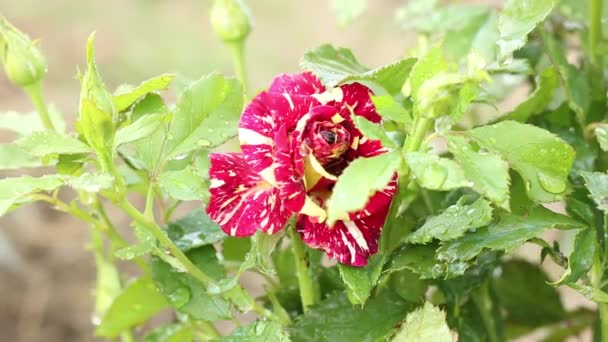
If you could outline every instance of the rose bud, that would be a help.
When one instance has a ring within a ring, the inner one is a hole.
[[[215,0],[211,10],[211,24],[217,36],[225,42],[237,42],[242,41],[250,34],[252,27],[252,20],[248,9],[244,2],[240,0]]]
[[[5,18],[0,18],[0,60],[3,64],[8,79],[15,85],[25,87],[39,82],[43,77],[47,70],[47,64],[42,54],[34,42],[30,40],[28,36],[21,32],[11,24]]]

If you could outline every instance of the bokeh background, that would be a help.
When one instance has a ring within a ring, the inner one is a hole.
[[[49,65],[49,71],[44,83],[46,98],[64,113],[69,129],[73,129],[80,86],[76,77],[77,65],[84,66],[85,42],[91,32],[96,31],[97,64],[107,86],[113,90],[122,83],[137,84],[143,80],[168,71],[189,79],[196,79],[209,72],[217,71],[232,74],[230,53],[216,40],[208,20],[208,11],[212,0],[48,0],[0,0],[0,13],[33,38],[38,38]],[[36,204],[18,210],[0,219],[0,341],[93,341],[91,316],[95,275],[93,260],[86,247],[89,237],[87,225],[53,210],[42,204]],[[278,0],[250,0],[249,4],[255,21],[255,28],[248,41],[246,57],[251,89],[263,89],[277,72],[297,72],[299,59],[306,50],[327,42],[351,48],[362,63],[371,67],[394,61],[416,44],[414,33],[401,31],[394,20],[394,10],[407,0],[374,0],[366,14],[347,27],[339,28],[327,0],[290,1]],[[0,74],[0,112],[11,110],[21,112],[32,111],[32,106],[21,90],[10,85],[4,76]],[[114,213],[117,224],[126,230],[129,223],[127,219]],[[501,0],[467,1],[501,7]],[[15,136],[0,130],[0,142],[9,142]],[[0,172],[0,178],[19,175],[24,171]],[[580,304],[580,299],[574,298],[569,306]],[[527,88],[518,92],[525,96]]]

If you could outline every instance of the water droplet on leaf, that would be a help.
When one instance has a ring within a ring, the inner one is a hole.
[[[556,177],[547,175],[542,173],[538,173],[538,179],[541,186],[545,191],[555,194],[563,193],[566,189],[566,182],[563,180]]]

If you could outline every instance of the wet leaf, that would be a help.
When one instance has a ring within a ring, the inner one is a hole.
[[[428,302],[425,302],[424,306],[408,314],[405,320],[402,324],[402,328],[397,333],[392,340],[396,342],[419,341],[452,342],[452,335],[446,321],[446,317],[445,312],[434,306]]]

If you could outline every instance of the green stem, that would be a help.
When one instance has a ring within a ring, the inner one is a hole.
[[[205,332],[205,334],[213,340],[220,337],[222,336],[213,323],[205,321],[199,321],[198,324]]]
[[[42,87],[40,81],[33,84],[24,87],[25,92],[29,95],[37,111],[41,121],[46,130],[52,131],[56,130],[50,118],[48,108],[45,101],[42,92]]]
[[[433,124],[433,120],[429,118],[423,117],[417,117],[414,122],[414,126],[412,131],[410,135],[407,139],[404,145],[402,150],[404,155],[409,152],[414,152],[419,150],[425,137],[427,133],[431,128]],[[405,165],[402,173],[402,177],[409,177],[409,169],[407,165]]]
[[[244,54],[244,41],[242,41],[227,44],[231,52],[235,74],[242,84],[245,96],[249,95],[248,94],[248,85],[247,80],[245,63]]]
[[[602,25],[601,21],[602,11],[602,0],[591,0],[588,8],[589,28],[589,45],[591,56],[591,61],[593,65],[597,66],[601,66],[601,54],[599,45],[600,45],[602,38]]]
[[[594,262],[592,268],[591,276],[591,280],[593,287],[600,291],[602,290],[601,286],[603,278],[604,269],[603,268],[603,263],[600,256],[599,248],[595,255]],[[598,307],[600,320],[600,341],[604,342],[608,342],[608,303],[598,303]]]
[[[309,307],[315,304],[317,300],[316,292],[309,269],[309,263],[308,254],[305,248],[304,244],[299,235],[295,230],[295,226],[289,229],[293,251],[295,256],[295,263],[300,292],[301,300],[304,312],[307,312]]]
[[[177,259],[186,272],[202,283],[206,288],[213,283],[213,279],[196,266],[190,260],[169,238],[163,229],[152,219],[142,213],[130,203],[127,199],[123,197],[113,202],[133,219],[148,230],[159,242],[166,249]],[[282,323],[281,319],[265,308],[257,303],[247,292],[237,285],[232,291],[237,294],[242,298],[244,297],[252,309],[261,316],[277,322]]]
[[[124,198],[122,198],[114,203],[133,219],[147,229],[160,243],[164,248],[168,249],[171,253],[181,264],[186,269],[184,270],[203,284],[207,286],[211,284],[213,280],[190,261],[186,255],[170,240],[163,229],[147,216],[143,214]]]
[[[477,308],[479,310],[481,319],[485,329],[488,334],[488,340],[491,342],[498,342],[501,340],[498,335],[497,327],[493,318],[492,305],[492,300],[490,297],[489,281],[486,281],[478,290],[473,293],[471,297]]]

